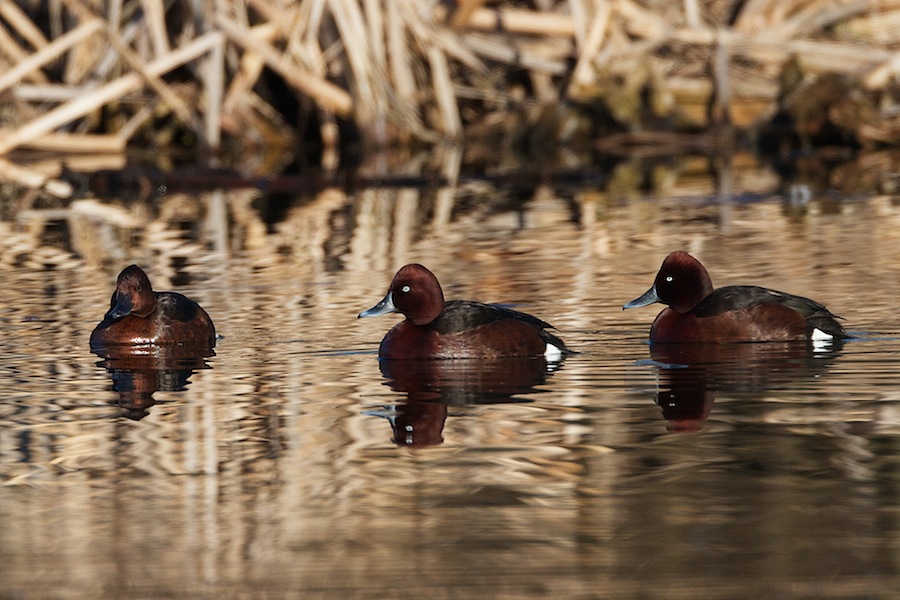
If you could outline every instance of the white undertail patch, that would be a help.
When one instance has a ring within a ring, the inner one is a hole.
[[[546,360],[552,362],[557,362],[561,360],[563,356],[562,350],[556,346],[548,343],[546,347],[544,355]]]
[[[814,328],[810,337],[812,344],[813,352],[824,352],[830,350],[834,339],[832,335],[825,332],[817,328]]]
[[[814,328],[811,335],[811,341],[829,341],[833,340],[833,335],[825,332],[817,328]]]

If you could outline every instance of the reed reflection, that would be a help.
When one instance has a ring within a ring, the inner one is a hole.
[[[386,385],[395,391],[407,394],[403,402],[369,414],[387,418],[391,424],[394,443],[399,446],[422,447],[438,445],[443,442],[443,430],[450,406],[480,405],[529,401],[518,395],[535,392],[537,387],[545,382],[548,376],[559,367],[559,363],[549,363],[541,357],[483,360],[380,360],[380,367]]]
[[[189,379],[196,370],[211,369],[206,359],[215,355],[212,347],[207,345],[123,346],[118,347],[113,346],[94,349],[94,353],[104,359],[96,364],[108,370],[111,378],[113,391],[118,393],[118,405],[124,409],[123,416],[133,420],[140,420],[149,414],[149,408],[156,403],[152,395],[158,391],[183,392],[190,383]]]
[[[651,344],[651,356],[659,371],[659,381],[656,401],[668,423],[668,430],[675,432],[698,431],[711,413],[718,392],[756,396],[768,390],[798,388],[827,371],[841,354],[842,343],[836,342],[823,349],[806,342],[786,342],[782,343],[696,344]]]

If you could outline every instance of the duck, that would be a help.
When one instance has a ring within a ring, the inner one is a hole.
[[[622,309],[640,308],[657,302],[667,305],[657,316],[650,329],[650,342],[655,343],[678,343],[779,342],[801,340],[821,342],[843,339],[848,335],[836,316],[820,303],[805,297],[752,285],[728,286],[714,289],[709,273],[700,261],[685,251],[674,251],[665,258],[651,287],[641,296],[625,304]]]
[[[177,292],[154,292],[147,274],[139,267],[133,264],[122,270],[118,276],[115,290],[112,295],[109,309],[90,335],[90,347],[94,349],[110,346],[131,345],[186,344],[213,346],[216,340],[216,332],[212,319],[198,303]]]
[[[423,265],[414,263],[405,265],[397,271],[384,298],[373,307],[358,314],[358,318],[370,317],[399,312],[406,318],[387,332],[379,346],[379,357],[385,359],[458,359],[481,358],[542,357],[549,361],[558,361],[572,352],[560,338],[548,331],[552,326],[537,317],[501,306],[466,300],[445,300],[441,286],[436,276]]]

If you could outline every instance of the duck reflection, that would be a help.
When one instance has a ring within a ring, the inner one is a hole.
[[[659,371],[657,400],[670,431],[679,432],[698,431],[708,417],[718,392],[756,395],[770,389],[798,386],[826,371],[840,354],[842,343],[836,342],[826,348],[816,347],[807,342],[786,342],[782,343],[696,344],[651,344],[651,356]]]
[[[197,370],[211,368],[206,359],[215,355],[212,347],[207,345],[128,346],[124,345],[119,347],[112,346],[91,350],[103,359],[97,365],[108,369],[112,382],[112,389],[119,394],[118,403],[124,410],[123,416],[133,420],[140,420],[149,414],[149,408],[156,404],[152,394],[158,391],[182,391],[186,389],[191,375]]]
[[[392,390],[407,394],[404,402],[369,414],[384,417],[390,421],[393,432],[393,440],[398,446],[425,447],[443,443],[443,430],[450,406],[528,402],[517,395],[534,392],[559,365],[539,357],[484,360],[380,360],[380,367],[386,383]]]

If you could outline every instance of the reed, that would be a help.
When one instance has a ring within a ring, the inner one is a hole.
[[[117,0],[106,4],[84,0],[0,0],[0,93],[6,105],[0,115],[0,157],[25,148],[52,148],[60,152],[93,152],[98,147],[162,147],[178,143],[212,154],[231,147],[241,154],[316,140],[324,147],[323,164],[335,166],[341,140],[359,132],[368,145],[484,139],[535,129],[561,143],[577,138],[598,138],[608,147],[624,132],[698,133],[726,123],[744,132],[764,127],[777,112],[789,116],[808,140],[830,127],[863,146],[896,145],[900,138],[897,75],[900,70],[900,0],[686,0],[676,3],[653,0],[561,0],[538,3],[478,0],[446,2],[407,0],[225,0],[189,3],[154,0]],[[840,79],[842,92],[813,99],[825,80]],[[24,175],[16,181],[31,186],[36,178]],[[28,173],[25,165],[1,173]]]

